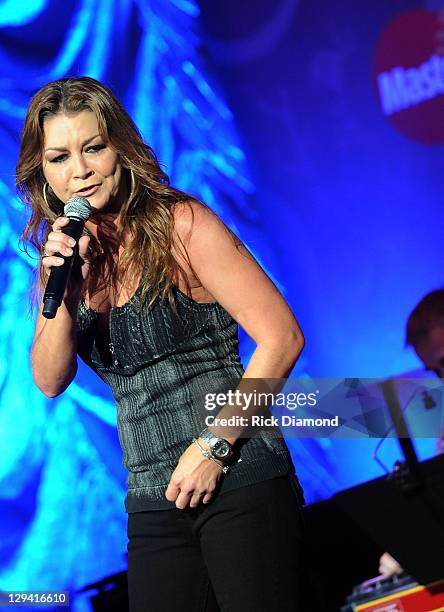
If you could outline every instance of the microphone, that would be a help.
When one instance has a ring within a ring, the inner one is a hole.
[[[51,319],[55,317],[58,309],[61,304],[65,289],[69,280],[74,260],[78,251],[78,246],[76,243],[73,255],[69,256],[64,256],[59,253],[53,254],[58,257],[62,257],[65,261],[61,266],[52,267],[50,272],[43,299],[43,309],[42,313],[44,317]],[[86,198],[78,196],[71,196],[64,207],[64,216],[70,219],[69,223],[65,226],[62,231],[76,240],[77,243],[82,235],[85,221],[89,218],[92,212],[92,207]]]

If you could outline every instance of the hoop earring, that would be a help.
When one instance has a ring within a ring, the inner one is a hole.
[[[43,187],[43,198],[48,208],[50,208],[47,198],[47,190],[49,186],[49,184],[50,183],[46,182]]]
[[[134,172],[131,167],[130,170],[130,177],[131,189],[128,201],[129,203],[134,198],[136,190],[136,181]]]

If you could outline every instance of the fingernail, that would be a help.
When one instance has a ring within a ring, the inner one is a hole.
[[[56,261],[58,264],[62,264],[64,263],[64,259],[62,258],[57,258]]]
[[[73,250],[70,248],[66,248],[66,255],[71,256],[73,254]]]
[[[76,241],[72,238],[71,237],[68,241],[69,246],[74,246],[76,243]]]

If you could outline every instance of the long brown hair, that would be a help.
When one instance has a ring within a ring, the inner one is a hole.
[[[20,153],[16,171],[16,186],[20,196],[30,207],[30,216],[22,235],[25,246],[32,245],[40,252],[56,218],[62,214],[64,205],[48,187],[44,199],[45,180],[42,167],[44,140],[43,124],[46,117],[61,113],[75,114],[85,110],[92,111],[97,117],[100,135],[118,154],[130,195],[120,211],[119,241],[127,231],[132,238],[118,262],[117,277],[124,287],[135,271],[144,271],[141,283],[142,297],[152,288],[151,305],[157,297],[168,298],[172,302],[172,285],[181,275],[190,294],[190,287],[184,271],[172,253],[173,219],[172,208],[175,203],[195,201],[202,205],[198,199],[170,186],[169,178],[161,168],[154,152],[143,140],[131,118],[118,100],[109,89],[96,80],[88,77],[76,77],[63,79],[48,83],[34,95],[29,106],[22,134]],[[99,269],[100,250],[97,242],[92,241],[93,269]],[[40,263],[37,291],[45,285],[45,277]],[[184,244],[179,250],[189,263]]]

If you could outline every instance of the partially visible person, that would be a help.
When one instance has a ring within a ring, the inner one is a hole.
[[[439,289],[428,293],[417,305],[409,316],[406,327],[406,344],[413,347],[418,357],[423,363],[427,371],[434,371],[438,377],[444,379],[444,289]],[[442,429],[438,438],[437,438],[436,449],[437,454],[444,452],[444,432]]]
[[[412,346],[418,357],[424,365],[426,370],[434,372],[440,378],[444,378],[444,288],[429,293],[419,302],[411,313],[406,324],[406,346]],[[403,571],[401,565],[386,551],[379,560],[379,570],[380,574],[387,577],[399,574]],[[441,431],[436,444],[436,455],[444,451],[444,431]]]
[[[428,293],[418,304],[409,316],[406,327],[406,344],[413,347],[420,360],[424,363],[425,368],[435,372],[438,377],[444,378],[444,289],[440,289]]]

